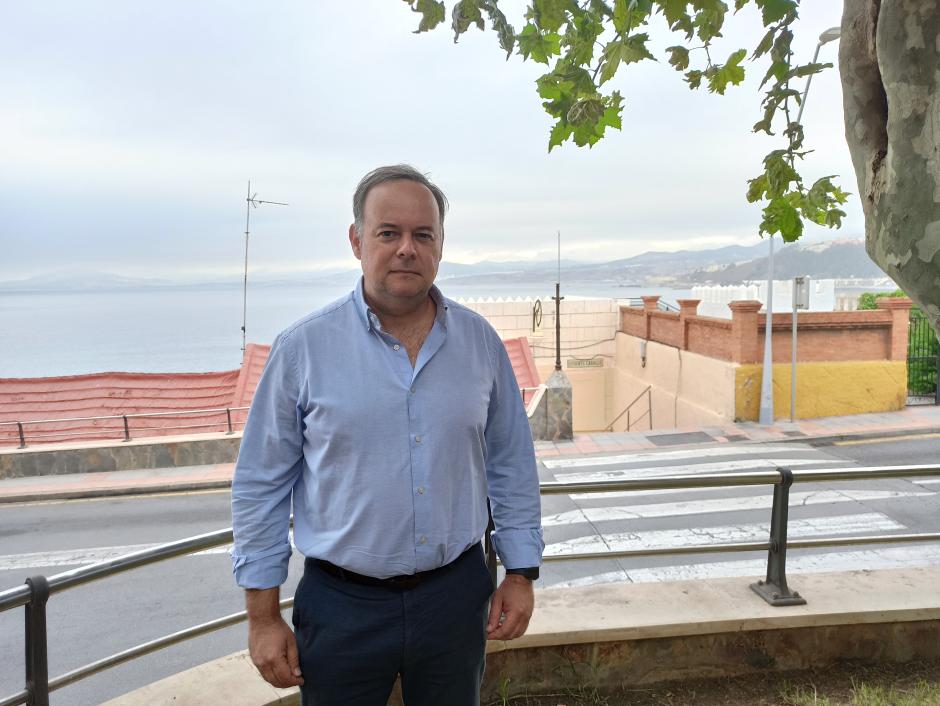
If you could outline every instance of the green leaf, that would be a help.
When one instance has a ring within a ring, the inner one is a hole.
[[[614,76],[621,63],[628,64],[638,62],[644,59],[655,59],[645,46],[649,38],[646,33],[630,35],[618,41],[612,41],[605,46],[603,53],[603,61],[600,72],[600,84],[604,83]]]
[[[667,48],[667,50],[670,54],[669,63],[679,71],[683,71],[687,69],[689,65],[689,50],[682,46],[672,46]]]
[[[414,13],[420,13],[422,16],[419,26],[415,33],[420,33],[432,30],[445,19],[445,7],[443,2],[432,0],[404,0],[411,8]]]
[[[765,27],[784,18],[790,12],[795,12],[799,4],[797,0],[757,0],[757,5],[762,9],[762,20]]]
[[[696,30],[696,34],[706,45],[714,38],[721,37],[721,31],[728,6],[721,0],[696,0],[695,5],[702,7],[695,15],[692,23]]]
[[[452,27],[455,33],[454,40],[456,42],[460,35],[467,31],[471,25],[476,25],[481,31],[485,29],[484,22],[480,5],[476,0],[461,0],[454,4],[451,15],[452,17]]]
[[[670,29],[678,29],[677,25],[686,20],[691,28],[691,18],[687,12],[688,4],[688,0],[660,0],[662,10]]]
[[[518,43],[519,53],[526,59],[530,58],[539,63],[549,64],[549,57],[560,54],[560,36],[554,32],[541,33],[535,25],[530,23],[526,25],[516,39]]]
[[[765,157],[764,162],[768,186],[767,193],[769,198],[775,198],[781,196],[788,190],[790,183],[794,182],[799,183],[800,177],[787,160],[787,152],[783,150],[774,150]]]
[[[828,68],[832,68],[833,64],[829,63],[811,63],[797,66],[786,73],[783,80],[788,80],[792,78],[799,78],[817,74]]]
[[[788,124],[784,132],[790,143],[790,149],[797,150],[803,145],[804,137],[803,126],[795,121]]]
[[[620,34],[627,34],[633,29],[644,23],[646,19],[652,10],[652,4],[651,0],[615,0],[614,11],[612,18],[613,26],[616,32]]]
[[[763,198],[767,190],[767,179],[765,173],[753,179],[748,180],[748,188],[746,198],[749,203],[755,203]]]
[[[699,89],[704,73],[699,70],[691,70],[685,73],[685,79],[691,89]]]
[[[498,0],[481,0],[481,5],[487,13],[493,29],[497,34],[500,47],[506,52],[507,60],[510,56],[515,45],[515,33],[513,27],[508,22],[504,14],[499,8],[497,4]]]
[[[623,100],[621,94],[615,90],[610,98],[606,109],[600,120],[600,125],[604,127],[611,127],[619,130],[622,129],[622,110]]]
[[[798,211],[787,198],[780,197],[772,200],[763,210],[763,220],[760,226],[760,232],[772,235],[776,233],[780,233],[785,242],[791,242],[798,239],[802,233],[803,224]]]
[[[578,10],[577,5],[570,0],[534,0],[532,7],[533,12],[532,15],[535,22],[541,30],[549,32],[557,32],[568,20],[567,10]]]
[[[552,130],[549,142],[549,151],[571,138],[578,146],[592,146],[604,137],[607,127],[621,129],[622,124],[621,115],[623,99],[619,92],[613,92],[608,98],[595,93],[574,103],[567,114],[559,118]]]
[[[604,102],[600,96],[593,96],[588,98],[584,98],[576,101],[569,111],[567,117],[568,122],[573,125],[578,126],[587,123],[596,124],[604,112],[605,108]]]
[[[579,16],[575,18],[570,22],[562,43],[567,49],[566,57],[569,62],[578,65],[586,65],[592,63],[594,56],[597,39],[604,31],[604,26],[599,15],[589,12],[584,12]]]
[[[559,146],[571,137],[574,130],[574,128],[564,120],[558,120],[552,130],[550,136],[548,152],[550,152],[555,146]]]
[[[724,94],[728,84],[738,85],[744,80],[745,74],[744,68],[739,63],[746,57],[746,50],[740,49],[729,56],[729,58],[724,65],[715,67],[715,70],[708,75],[709,91],[720,95]]]
[[[756,59],[767,53],[772,47],[776,32],[776,28],[770,28],[758,44],[753,53],[751,58]]]

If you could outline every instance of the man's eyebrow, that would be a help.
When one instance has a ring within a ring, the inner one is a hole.
[[[400,225],[395,223],[389,222],[384,222],[377,225],[375,229],[400,229]],[[424,230],[428,231],[435,232],[434,226],[428,225],[420,225],[415,228],[415,230]]]

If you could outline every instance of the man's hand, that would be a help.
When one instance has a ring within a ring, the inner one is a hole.
[[[249,652],[253,663],[267,682],[278,688],[286,688],[303,684],[295,635],[279,613],[279,588],[261,590],[246,590],[249,630]]]
[[[512,640],[524,634],[534,609],[534,592],[531,580],[516,574],[508,574],[493,595],[487,624],[487,639],[496,640]]]

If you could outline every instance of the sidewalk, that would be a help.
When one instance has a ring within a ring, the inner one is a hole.
[[[831,417],[790,422],[779,421],[770,427],[748,422],[696,428],[625,432],[578,433],[573,441],[551,442],[535,442],[538,457],[647,450],[672,446],[709,445],[733,442],[763,443],[796,441],[821,443],[857,437],[871,438],[940,433],[940,405],[911,406],[897,412]],[[6,503],[98,497],[147,493],[175,492],[227,488],[231,481],[233,463],[212,465],[29,477],[0,480],[0,504]]]

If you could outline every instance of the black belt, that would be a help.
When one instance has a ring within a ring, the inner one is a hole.
[[[456,559],[449,563],[437,568],[408,575],[401,575],[384,578],[378,578],[353,572],[333,564],[325,560],[308,557],[305,560],[305,569],[316,568],[328,574],[348,582],[364,585],[397,589],[404,589],[411,588],[434,575],[442,573],[453,567],[479,545],[473,545]]]

